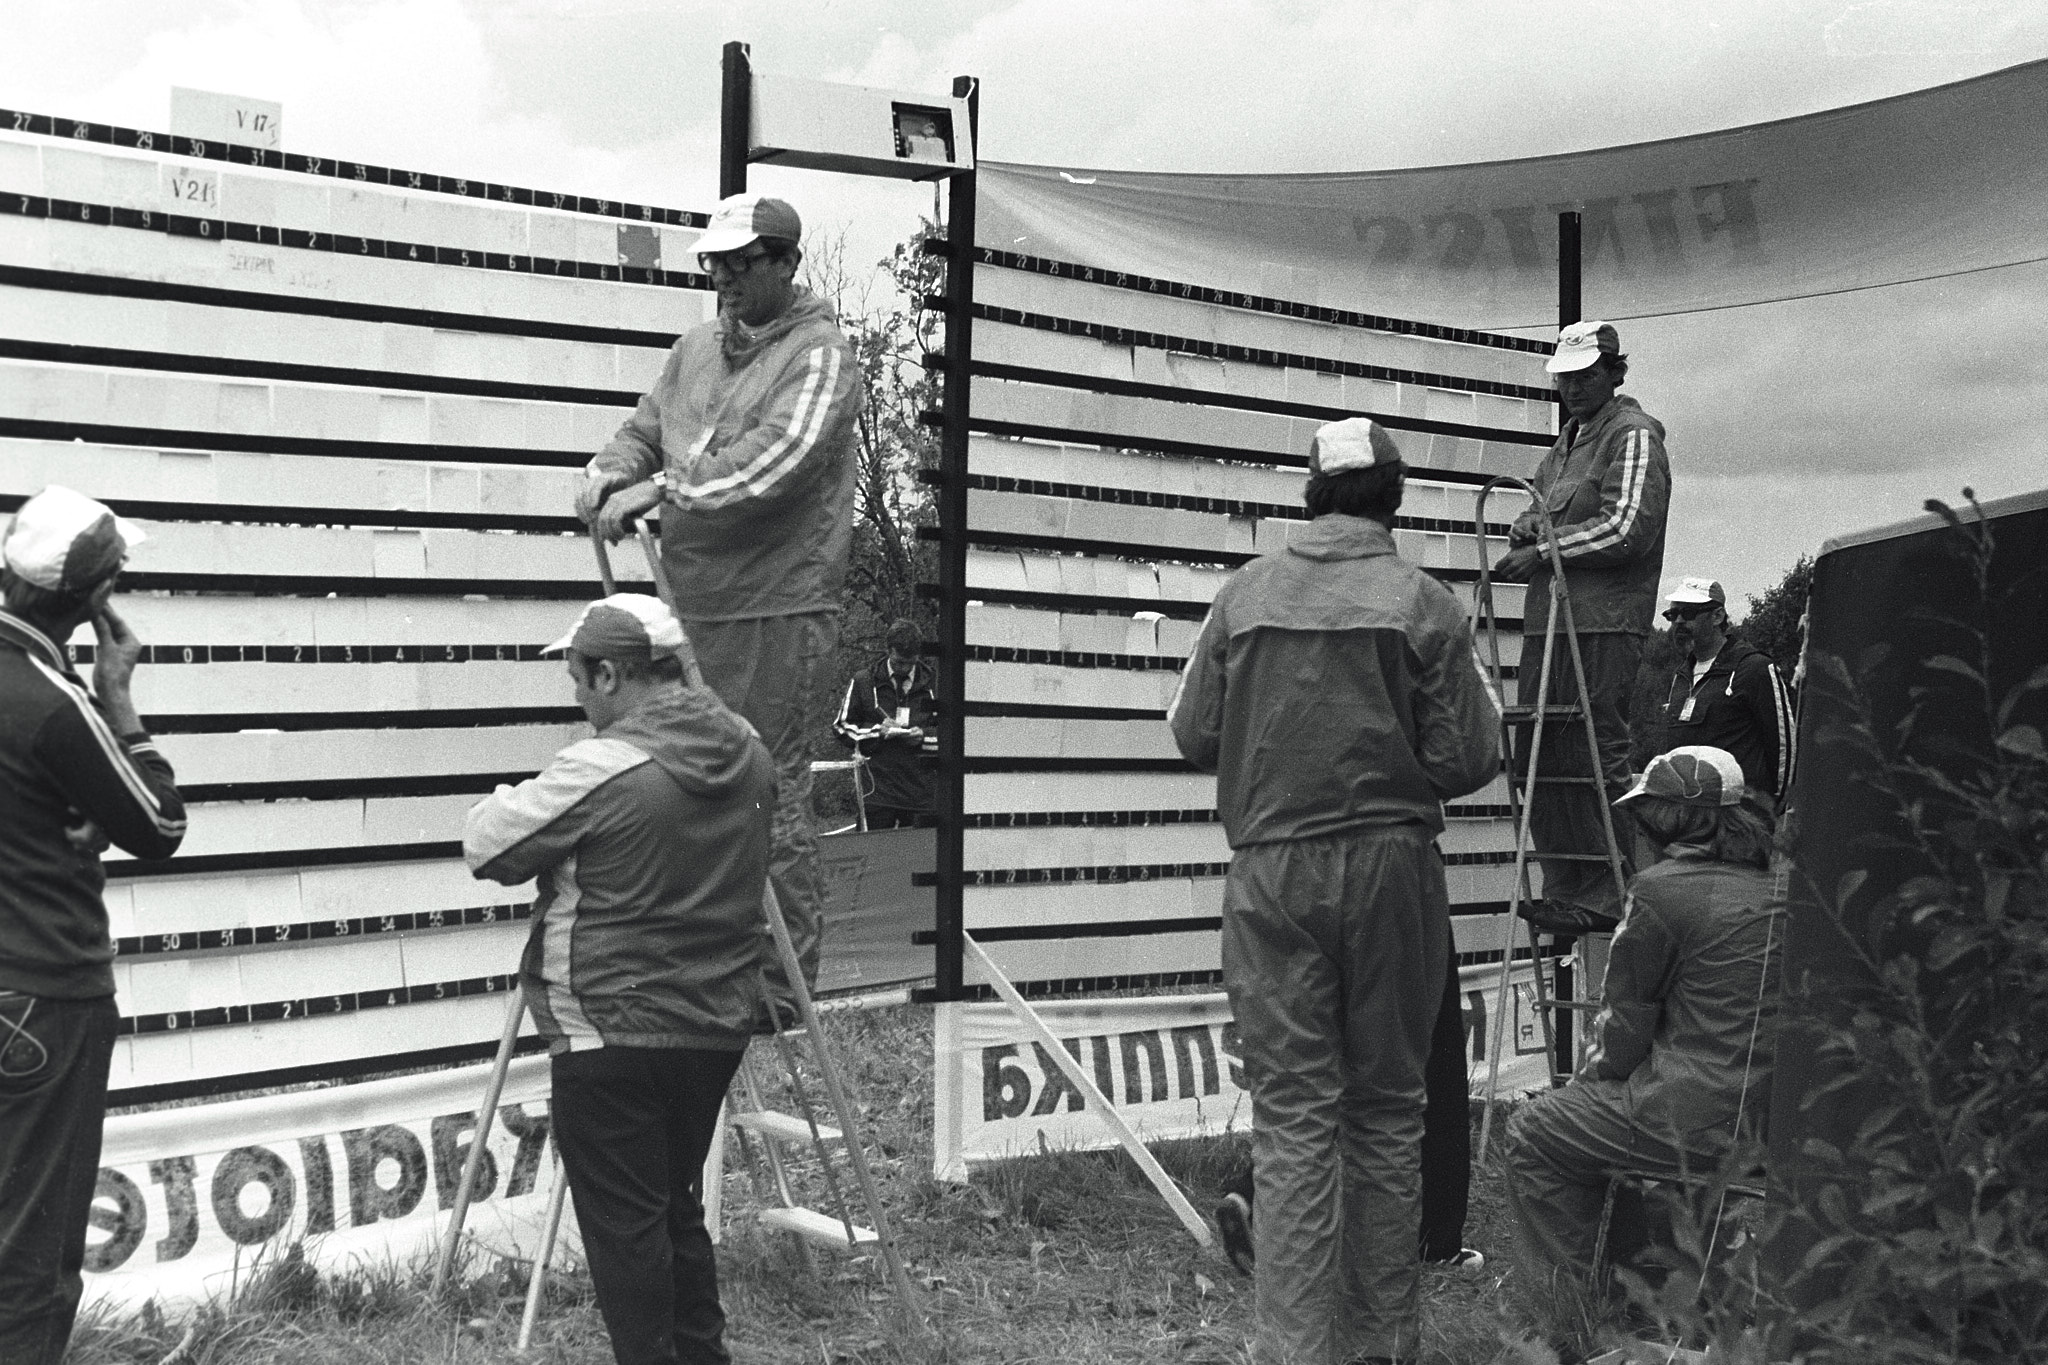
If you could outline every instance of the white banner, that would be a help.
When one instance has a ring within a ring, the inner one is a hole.
[[[1141,1138],[1147,1141],[1250,1131],[1250,1097],[1244,1086],[1239,1038],[1225,994],[1049,1001],[1034,1007]],[[1055,1149],[1099,1149],[1116,1141],[1028,1030],[1001,1003],[945,1004],[935,1007],[934,1176],[961,1181],[976,1164]],[[1498,1086],[1503,1097],[1544,1087],[1548,1072],[1529,973],[1525,967],[1515,972]],[[1484,1092],[1497,966],[1463,971],[1468,1093]]]
[[[1395,171],[1305,175],[1212,175],[1083,170],[983,162],[978,171],[977,246],[1137,275],[1448,325],[1485,328],[1550,325],[1556,317],[1557,212],[1582,212],[1585,315],[1618,319],[1816,295],[2040,259],[2048,253],[2038,229],[2048,198],[2048,62],[2036,62],[1947,86],[1823,113],[1695,136],[1552,157]]]
[[[308,1260],[325,1271],[404,1260],[433,1245],[447,1221],[491,1068],[486,1064],[409,1077],[109,1118],[86,1256],[86,1298],[129,1309],[153,1298],[166,1305],[226,1295],[300,1240]],[[548,1146],[549,1060],[542,1055],[513,1062],[487,1148],[466,1227],[490,1254],[532,1257],[557,1167]],[[581,1254],[569,1208],[557,1258]]]

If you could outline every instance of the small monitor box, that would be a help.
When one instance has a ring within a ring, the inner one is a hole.
[[[973,169],[974,157],[966,99],[832,83],[756,72],[753,76],[748,161],[916,180],[942,179]]]

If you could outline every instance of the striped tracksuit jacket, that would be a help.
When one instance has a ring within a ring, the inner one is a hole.
[[[1581,634],[1615,632],[1646,636],[1652,626],[1662,568],[1671,484],[1662,424],[1641,410],[1633,398],[1617,395],[1585,422],[1568,421],[1531,481],[1547,505],[1557,528],[1576,628]],[[1525,634],[1541,635],[1548,617],[1551,573],[1546,556],[1530,581],[1525,606]],[[1532,508],[1516,520],[1511,537],[1515,544],[1536,544],[1538,521]]]

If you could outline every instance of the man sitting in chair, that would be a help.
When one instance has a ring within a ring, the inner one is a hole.
[[[1602,997],[1585,1058],[1571,1084],[1528,1102],[1509,1125],[1510,1193],[1515,1213],[1517,1278],[1532,1290],[1562,1275],[1590,1284],[1609,1176],[1619,1171],[1671,1177],[1709,1175],[1737,1138],[1756,1138],[1768,1109],[1776,1010],[1775,958],[1781,908],[1770,872],[1771,820],[1759,796],[1745,790],[1741,765],[1724,749],[1690,745],[1657,757],[1623,797],[1647,835],[1666,849],[1667,860],[1635,876],[1612,946]]]

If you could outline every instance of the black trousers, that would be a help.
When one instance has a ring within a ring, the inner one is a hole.
[[[89,1212],[99,1170],[107,1079],[119,1019],[113,998],[64,1000],[0,993],[0,1361],[7,1365],[56,1365],[64,1355],[82,1291],[82,1272]]]
[[[1442,1000],[1433,1028],[1425,1072],[1426,1100],[1420,1158],[1421,1190],[1420,1254],[1427,1261],[1449,1260],[1461,1250],[1468,1209],[1470,1173],[1470,1120],[1462,998],[1453,941]],[[1240,1194],[1249,1205],[1253,1200],[1253,1170],[1249,1164],[1225,1186],[1225,1192]]]
[[[744,1053],[724,1051],[607,1047],[553,1058],[553,1129],[567,1175],[596,1295],[618,1365],[727,1365],[714,1253],[705,1224],[699,1184],[723,1097]]]

